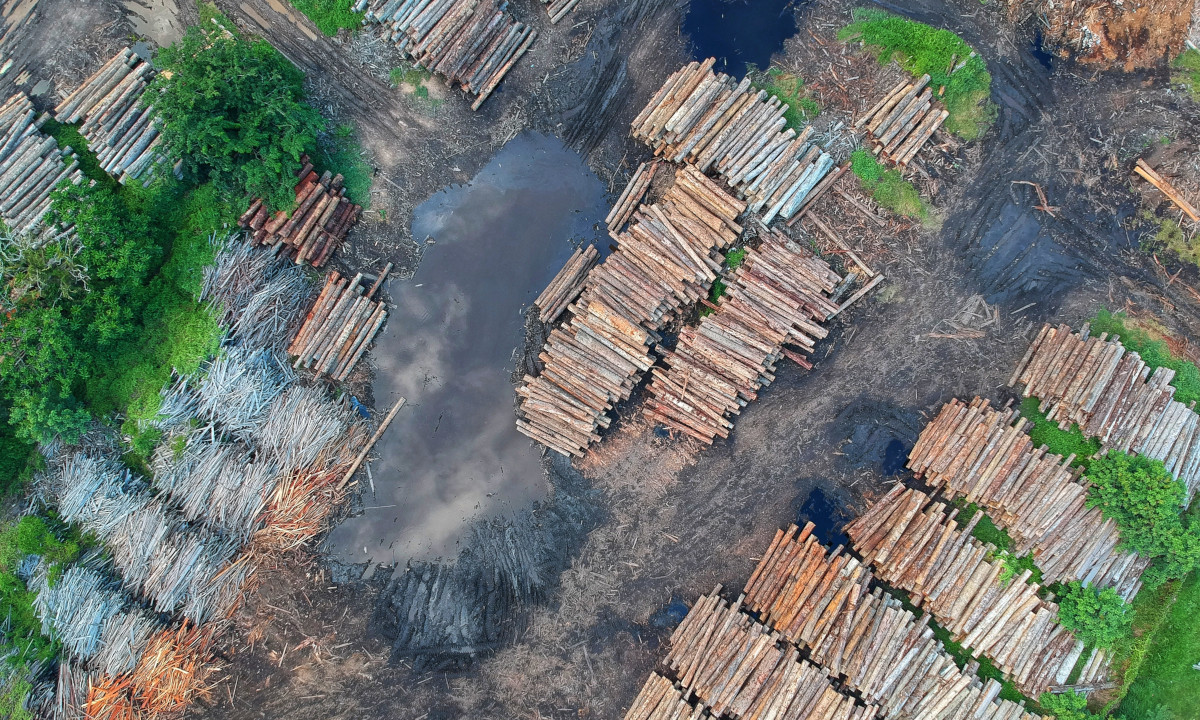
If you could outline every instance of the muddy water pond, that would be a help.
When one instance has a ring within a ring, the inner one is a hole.
[[[695,59],[717,58],[715,69],[741,78],[746,72],[748,63],[762,69],[769,67],[771,55],[782,49],[784,41],[796,33],[795,9],[808,0],[691,0],[683,28],[684,32],[692,38]]]
[[[538,451],[514,426],[514,388],[510,381],[524,337],[523,312],[532,302],[583,239],[604,247],[598,231],[607,212],[606,187],[575,154],[554,137],[525,132],[508,143],[470,183],[441,190],[414,211],[413,238],[428,243],[413,279],[388,285],[392,307],[386,328],[371,353],[377,369],[373,390],[376,407],[387,408],[401,395],[409,401],[373,452],[380,458],[371,465],[374,493],[366,489],[363,514],[346,521],[331,532],[328,549],[344,562],[399,563],[412,559],[452,558],[472,520],[509,515],[546,496],[548,489]]]

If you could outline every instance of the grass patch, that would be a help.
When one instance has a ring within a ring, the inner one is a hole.
[[[1099,439],[1085,437],[1076,423],[1068,430],[1062,430],[1056,422],[1049,420],[1039,409],[1040,401],[1036,396],[1022,399],[1020,407],[1020,414],[1031,423],[1030,435],[1035,447],[1047,446],[1050,452],[1066,457],[1075,454],[1072,465],[1086,469],[1092,457],[1099,452],[1101,445]]]
[[[332,37],[344,28],[354,31],[361,27],[365,13],[353,12],[350,8],[351,4],[350,0],[291,0],[292,5],[306,16],[326,35]]]
[[[1132,603],[1134,617],[1130,634],[1114,643],[1110,657],[1111,666],[1121,681],[1104,710],[1106,715],[1119,705],[1123,705],[1123,699],[1138,679],[1147,662],[1151,645],[1170,614],[1179,588],[1180,582],[1169,582],[1157,588],[1144,588],[1134,599]],[[1129,720],[1134,720],[1138,716],[1125,714]]]
[[[899,170],[885,168],[869,150],[858,149],[851,156],[851,169],[859,179],[865,191],[871,194],[874,200],[896,214],[926,220],[930,215],[928,208],[913,185],[903,178]]]
[[[425,81],[432,77],[430,72],[418,66],[406,64],[392,69],[389,73],[389,77],[391,84],[394,88],[398,88],[403,84],[411,85],[417,88],[421,87]]]
[[[764,73],[751,68],[750,74],[753,87],[776,97],[789,107],[784,114],[787,127],[799,131],[819,115],[821,106],[812,98],[808,96],[804,88],[804,81],[800,76],[788,73],[777,67],[771,67]]]
[[[1152,370],[1159,367],[1165,367],[1175,370],[1176,374],[1171,383],[1176,389],[1174,399],[1186,404],[1200,399],[1200,368],[1191,362],[1175,357],[1171,352],[1168,345],[1163,339],[1154,337],[1144,329],[1133,325],[1128,317],[1122,313],[1113,314],[1102,308],[1090,322],[1091,334],[1097,335],[1103,332],[1120,335],[1120,342],[1127,350],[1137,352],[1143,360]]]
[[[1188,48],[1173,62],[1173,79],[1185,87],[1191,95],[1193,100],[1200,102],[1200,51]]]
[[[1200,673],[1192,667],[1200,658],[1200,575],[1194,572],[1185,579],[1173,584],[1168,591],[1175,601],[1169,605],[1169,612],[1162,612],[1162,621],[1157,631],[1149,634],[1149,641],[1141,663],[1120,705],[1119,713],[1129,719],[1150,717],[1164,705],[1177,720],[1200,719]]]
[[[977,503],[968,503],[961,497],[953,502],[961,510],[954,518],[960,528],[965,528],[971,519],[978,513],[983,512],[982,516],[972,529],[971,533],[974,538],[997,548],[991,559],[1001,561],[1004,566],[998,579],[1004,585],[1028,569],[1031,573],[1028,583],[1041,583],[1042,573],[1035,563],[1033,555],[1029,553],[1018,556],[1010,551],[1014,541],[1008,533],[994,522]]]
[[[996,117],[996,108],[989,98],[991,78],[984,61],[959,37],[948,30],[936,28],[873,8],[857,8],[853,14],[853,23],[838,33],[839,39],[845,41],[861,40],[865,45],[874,48],[881,65],[894,59],[906,70],[918,77],[928,73],[931,78],[930,85],[935,91],[941,87],[946,88],[941,99],[949,113],[944,125],[946,129],[968,140],[975,139],[984,133]]]
[[[729,288],[722,279],[726,274],[735,270],[743,264],[746,254],[746,249],[738,247],[729,251],[726,256],[721,276],[716,279],[710,289],[709,302],[716,304]],[[699,311],[700,317],[706,317],[714,312],[710,307],[702,306]]]
[[[1154,246],[1164,248],[1171,251],[1184,261],[1196,265],[1200,265],[1200,243],[1189,242],[1187,237],[1178,223],[1170,218],[1164,218],[1160,220],[1156,219],[1159,228],[1153,240]]]
[[[370,193],[374,172],[371,166],[364,158],[354,125],[345,123],[329,133],[322,133],[318,138],[318,148],[314,158],[314,165],[318,172],[342,173],[347,197],[353,202],[367,209],[370,204]]]
[[[78,126],[81,122],[74,125],[64,124],[50,117],[42,126],[41,130],[55,139],[60,149],[71,148],[76,152],[80,169],[84,176],[99,183],[108,185],[112,187],[119,185],[118,181],[106,172],[102,167],[95,154],[90,151],[86,140],[78,130]]]

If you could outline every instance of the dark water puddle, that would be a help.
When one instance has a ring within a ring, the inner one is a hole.
[[[1045,48],[1043,35],[1040,29],[1038,29],[1030,49],[1032,55],[1046,70],[1052,70],[1055,56]]]
[[[372,351],[378,369],[373,389],[376,407],[387,408],[402,394],[408,402],[374,450],[379,459],[371,467],[376,495],[366,491],[364,513],[336,527],[328,540],[329,550],[346,563],[389,563],[451,556],[471,522],[477,518],[510,516],[546,496],[548,489],[537,450],[515,429],[513,387],[509,379],[524,335],[523,312],[573,252],[572,238],[596,239],[596,226],[607,213],[605,187],[578,156],[554,137],[527,133],[509,142],[469,184],[443,189],[415,210],[413,225],[414,238],[431,238],[414,279],[388,286],[393,307],[386,328]]]
[[[882,472],[884,476],[892,476],[900,474],[904,472],[908,457],[911,447],[899,439],[892,439],[885,448],[882,464]]]
[[[782,49],[784,41],[796,33],[795,10],[808,0],[692,0],[682,28],[692,39],[696,59],[717,58],[715,69],[738,77],[744,76],[749,63],[763,70],[768,67],[772,55]]]
[[[847,545],[849,541],[843,530],[846,523],[854,517],[847,504],[835,497],[830,497],[819,487],[814,487],[796,515],[796,524],[801,527],[810,521],[815,525],[813,533],[819,541],[828,546]]]

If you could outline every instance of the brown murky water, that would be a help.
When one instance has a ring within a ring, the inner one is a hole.
[[[469,184],[443,189],[416,209],[413,224],[415,238],[432,238],[413,280],[389,284],[392,308],[387,327],[371,353],[378,370],[373,389],[377,408],[387,409],[400,394],[409,400],[375,450],[380,459],[371,466],[376,494],[365,497],[365,512],[332,530],[327,547],[343,561],[385,563],[455,556],[457,544],[471,520],[508,514],[546,496],[547,486],[538,451],[514,426],[514,391],[510,379],[524,335],[522,314],[574,250],[573,241],[597,239],[607,208],[604,185],[577,156],[554,137],[525,132],[506,145]]]

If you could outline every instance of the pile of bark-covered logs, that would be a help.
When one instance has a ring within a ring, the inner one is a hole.
[[[661,162],[656,160],[641,163],[606,218],[606,224],[610,233],[618,233],[624,226],[640,203],[646,191],[649,187]]]
[[[590,443],[599,439],[597,431],[612,422],[607,411],[629,396],[640,377],[654,365],[648,349],[662,339],[657,333],[683,305],[705,298],[722,265],[722,252],[736,240],[742,228],[735,222],[746,206],[691,166],[678,169],[674,184],[656,204],[640,206],[629,228],[618,237],[618,248],[602,263],[590,270],[578,300],[567,308],[572,316],[566,324],[552,331],[539,358],[546,365],[538,377],[526,376],[519,392],[518,430],[565,455],[583,455]]]
[[[540,321],[544,323],[552,323],[580,293],[590,271],[597,263],[599,254],[595,246],[589,245],[585,248],[577,249],[564,266],[535,301],[534,305],[538,308]]]
[[[47,116],[39,117],[25,93],[16,93],[0,106],[0,218],[10,231],[19,234],[38,232],[43,217],[50,207],[50,193],[65,178],[78,185],[83,179],[75,154],[71,149],[60,150],[54,138],[39,131]]]
[[[758,248],[747,249],[742,265],[727,279],[728,287],[716,306],[706,300],[701,301],[714,310],[695,327],[687,327],[680,333],[676,349],[658,348],[667,367],[655,367],[648,391],[653,398],[643,410],[646,418],[712,445],[715,437],[727,437],[733,425],[729,418],[756,397],[756,392],[774,379],[775,362],[784,355],[811,369],[804,357],[784,347],[786,343],[809,353],[829,332],[818,324],[837,312],[838,307],[828,296],[843,279],[811,251],[794,244],[778,232],[767,232]]]
[[[856,129],[865,126],[874,151],[900,165],[907,164],[941,125],[949,114],[942,104],[935,98],[929,85],[930,77],[927,73],[915,81],[902,81],[866,113],[854,122]]]
[[[337,381],[345,380],[367,348],[387,317],[384,301],[373,299],[391,268],[390,263],[367,289],[361,284],[363,277],[361,272],[348,281],[335,270],[327,276],[325,285],[287,350],[288,355],[297,357],[293,366],[310,368],[318,375],[325,374]]]
[[[784,113],[787,108],[777,97],[752,89],[749,77],[739,83],[728,75],[712,72],[714,58],[702,62],[693,62],[671,76],[633,122],[633,136],[653,147],[656,154],[675,162],[690,162],[704,172],[713,172],[749,202],[750,212],[762,211],[764,224],[778,216],[787,219],[802,208],[810,194],[835,163],[818,145],[808,142],[811,125],[799,133],[786,126]]]
[[[925,493],[898,485],[845,528],[855,548],[883,581],[910,593],[915,605],[925,606],[958,643],[990,658],[1025,694],[1035,697],[1066,680],[1085,646],[1057,621],[1057,606],[1038,596],[1039,586],[1028,582],[1032,571],[1026,570],[1015,578],[1006,577],[1004,559],[994,558],[996,547],[979,542],[970,532],[983,515],[978,513],[960,530],[955,520],[958,510],[950,511],[944,503],[932,502]]]
[[[580,1],[578,0],[541,0],[545,5],[552,24],[556,24],[570,13]]]
[[[910,454],[908,466],[930,486],[944,490],[950,498],[962,497],[985,508],[992,520],[1006,529],[1015,543],[1011,551],[1020,556],[1032,552],[1046,582],[1068,582],[1075,580],[1113,588],[1128,602],[1141,588],[1139,578],[1150,561],[1117,548],[1121,538],[1114,520],[1104,518],[1100,508],[1087,508],[1087,484],[1080,481],[1080,470],[1070,468],[1071,460],[1035,447],[1026,430],[1026,421],[1014,409],[996,410],[977,396],[969,405],[956,399],[947,404],[922,432]]]
[[[812,661],[822,666],[830,677],[840,677],[867,702],[879,706],[883,718],[939,717],[955,717],[994,718],[1032,718],[1018,703],[996,699],[1002,687],[992,679],[984,686],[975,676],[976,660],[961,670],[933,634],[926,614],[920,619],[881,589],[869,589],[873,576],[861,563],[838,547],[829,553],[813,534],[811,522],[802,530],[794,526],[778,532],[745,587],[745,607],[799,648],[807,650]]]
[[[349,230],[360,216],[361,207],[351,202],[345,195],[342,175],[332,175],[328,172],[318,175],[308,157],[302,156],[303,166],[297,175],[300,179],[295,189],[297,208],[290,214],[282,210],[272,214],[263,199],[256,199],[238,221],[240,226],[251,231],[251,237],[255,243],[271,246],[288,254],[297,264],[308,263],[315,267],[322,267],[341,244]]]
[[[143,178],[156,163],[164,158],[153,104],[142,107],[142,96],[154,74],[153,67],[128,48],[124,48],[56,107],[54,114],[58,121],[67,124],[82,122],[79,129],[104,170],[124,183]]]
[[[1041,399],[1040,409],[1065,429],[1073,423],[1078,425],[1084,435],[1100,438],[1103,448],[1135,453],[1162,461],[1169,472],[1186,485],[1188,502],[1200,486],[1200,420],[1193,408],[1173,399],[1175,389],[1171,384],[1176,371],[1163,366],[1151,370],[1137,352],[1127,352],[1117,336],[1090,336],[1087,324],[1076,335],[1069,326],[1052,327],[1045,325],[1023,358],[1009,382],[1010,386],[1024,384],[1023,396]]]
[[[537,33],[533,28],[512,18],[505,10],[507,3],[495,0],[356,0],[354,11],[365,11],[365,20],[384,26],[384,36],[424,69],[443,76],[475,97],[472,108],[477,110],[536,39]]]

